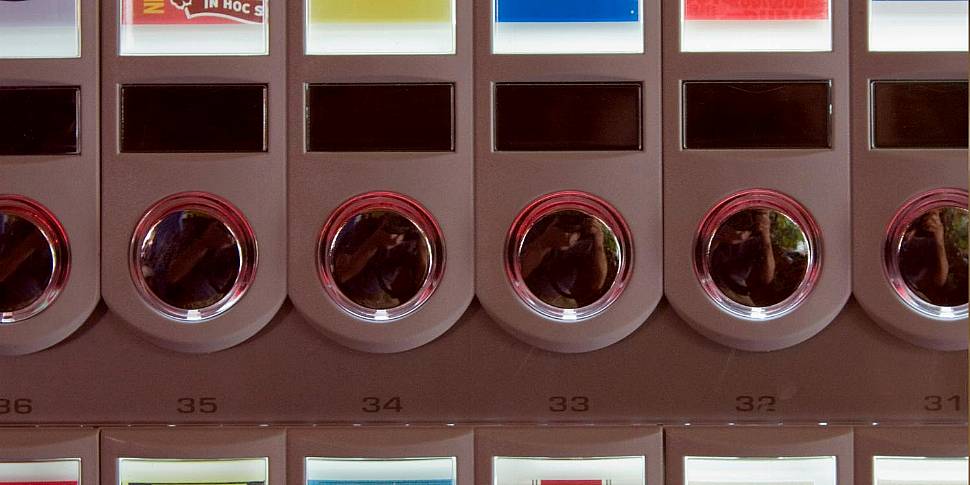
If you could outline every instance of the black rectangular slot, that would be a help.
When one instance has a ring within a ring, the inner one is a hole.
[[[121,87],[121,113],[120,126],[121,152],[183,153],[234,152],[265,152],[267,148],[267,86],[259,84],[223,84],[193,85],[127,85]]]
[[[610,83],[499,83],[495,85],[494,147],[499,151],[621,151],[642,150],[642,84],[633,82]]]
[[[683,83],[683,147],[687,149],[790,149],[831,148],[830,127],[831,112],[830,81],[691,81]]]
[[[79,140],[80,87],[0,87],[0,155],[53,155],[76,154],[80,153]]]
[[[307,152],[427,152],[434,151],[445,152],[454,150],[454,85],[443,83],[401,84],[311,84],[306,87],[306,138]]]
[[[872,147],[877,148],[945,148],[966,149],[968,145],[968,81],[873,81],[872,86]]]

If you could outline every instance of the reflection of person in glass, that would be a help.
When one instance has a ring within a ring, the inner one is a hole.
[[[785,217],[775,214],[767,208],[753,208],[733,215],[719,227],[712,241],[709,255],[711,276],[721,291],[734,301],[752,307],[764,307],[779,303],[794,293],[803,278],[807,260],[804,254],[804,240],[801,231]]]
[[[236,240],[226,226],[216,219],[204,214],[188,211],[168,215],[157,224],[150,246],[143,252],[142,271],[153,293],[170,305],[184,309],[202,309],[216,304],[231,291],[239,272],[240,258]]]
[[[926,301],[941,306],[957,306],[967,302],[966,253],[960,254],[960,249],[954,246],[949,252],[947,241],[947,227],[940,209],[933,209],[924,214],[911,224],[904,234],[899,249],[900,270],[904,279],[910,288]],[[955,214],[950,214],[950,226],[956,222]]]
[[[617,270],[614,263],[611,267],[605,242],[606,237],[602,224],[594,218],[576,211],[563,211],[546,217],[536,224],[525,239],[520,254],[521,274],[531,292],[546,303],[561,308],[581,308],[594,303],[605,294]]]
[[[386,212],[375,212],[355,216],[347,222],[340,232],[333,250],[332,261],[332,271],[336,284],[346,296],[358,304],[371,309],[388,309],[402,305],[418,294],[424,283],[428,269],[429,256],[420,231],[406,217]]]
[[[13,311],[23,309],[39,298],[49,283],[53,264],[47,241],[39,230],[31,223],[25,219],[5,214],[0,214],[0,311]]]

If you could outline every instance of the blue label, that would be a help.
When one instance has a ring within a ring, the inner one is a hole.
[[[306,485],[453,485],[453,481],[449,479],[438,479],[434,480],[308,480]]]
[[[639,8],[637,0],[496,0],[496,17],[498,22],[633,22],[639,20]]]

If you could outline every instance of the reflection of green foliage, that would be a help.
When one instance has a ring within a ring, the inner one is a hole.
[[[804,234],[797,224],[787,217],[777,212],[771,212],[771,219],[772,224],[771,237],[776,247],[780,246],[790,251],[800,251],[807,248],[807,244]]]
[[[946,209],[941,212],[941,221],[944,227],[944,231],[947,247],[956,249],[960,257],[966,257],[968,252],[968,215],[967,211],[959,209]]]

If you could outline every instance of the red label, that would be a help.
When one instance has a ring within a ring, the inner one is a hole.
[[[605,481],[601,480],[541,480],[539,485],[603,485]]]
[[[0,480],[0,485],[78,485],[78,481],[22,481],[12,482],[4,481]]]
[[[123,23],[128,24],[207,24],[252,23],[258,24],[264,22],[267,0],[125,0],[123,11]]]
[[[828,0],[685,0],[685,20],[823,20],[828,18]]]

